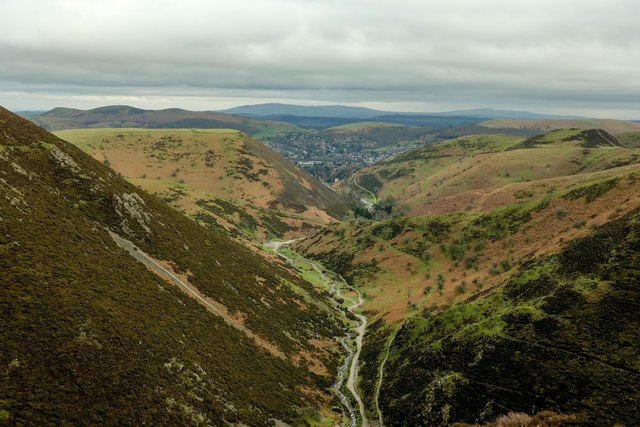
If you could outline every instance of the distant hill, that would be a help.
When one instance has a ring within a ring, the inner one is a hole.
[[[387,114],[389,113],[367,108],[338,105],[326,106],[306,106],[275,103],[260,104],[240,106],[221,111],[230,114],[235,114],[253,116],[289,116],[312,117],[337,118],[371,118]]]
[[[58,131],[56,135],[76,145],[97,159],[108,164],[132,183],[160,196],[172,205],[203,223],[220,224],[234,235],[243,235],[253,240],[262,241],[269,237],[299,237],[301,230],[334,222],[348,214],[350,208],[342,197],[258,141],[238,131],[229,129],[115,129],[105,128]]]
[[[443,128],[454,127],[468,125],[475,125],[487,120],[483,117],[435,115],[403,114],[388,114],[375,117],[367,117],[363,118],[353,117],[326,117],[283,115],[257,116],[246,116],[255,118],[280,122],[285,122],[303,128],[323,129],[367,121],[394,124],[408,126]]]
[[[423,118],[436,116],[484,118],[482,119],[495,118],[542,119],[567,119],[579,118],[574,116],[563,116],[533,113],[525,111],[503,110],[484,108],[438,112],[397,112],[383,111],[360,107],[353,107],[340,105],[324,106],[308,106],[273,103],[240,106],[221,111],[226,113],[257,117],[278,117],[291,116],[341,119],[368,119],[393,116],[419,116]]]
[[[160,110],[147,110],[126,106],[107,106],[89,110],[81,110],[66,108],[56,108],[47,112],[27,117],[36,124],[50,131],[67,129],[90,128],[202,128],[206,129],[217,128],[235,129],[250,134],[256,134],[264,132],[277,132],[294,130],[296,128],[289,124],[246,118],[218,112],[199,112],[180,109],[176,108]]]
[[[206,229],[120,177],[117,173],[72,145],[0,107],[0,349],[0,424],[19,425],[236,425],[259,426],[278,422],[297,425],[338,417],[331,407],[340,405],[328,390],[337,372],[340,347],[334,337],[343,333],[330,300],[316,288],[284,267],[234,242],[213,227]]]
[[[440,114],[455,116],[467,116],[483,118],[504,118],[527,119],[583,119],[583,117],[575,116],[555,115],[535,113],[524,111],[508,110],[504,110],[489,108],[479,108],[477,109],[455,110],[444,113],[437,113]]]
[[[47,112],[24,112],[24,116],[47,130],[58,130],[84,128],[103,128],[107,127],[124,128],[222,128],[235,129],[253,135],[266,135],[294,131],[299,127],[323,129],[363,121],[385,122],[411,126],[420,126],[442,128],[453,126],[475,125],[493,118],[549,120],[554,119],[568,119],[568,117],[507,110],[477,109],[427,113],[381,111],[367,108],[337,105],[331,106],[303,106],[271,103],[236,107],[218,112],[192,111],[175,108],[160,110],[147,110],[123,105],[107,106],[89,110],[82,110],[59,107]]]
[[[19,115],[19,116],[27,118],[45,113],[47,111],[45,110],[28,110],[26,111],[16,111],[15,114]]]

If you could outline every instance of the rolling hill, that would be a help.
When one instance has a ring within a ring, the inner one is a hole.
[[[356,173],[352,180],[343,180],[338,188],[360,192],[353,180],[382,199],[391,197],[411,215],[436,214],[455,212],[482,212],[520,200],[531,200],[543,198],[551,189],[582,184],[592,179],[599,179],[609,174],[608,169],[640,162],[640,150],[623,148],[614,136],[602,130],[560,129],[528,138],[505,135],[474,135],[431,144],[412,150]]]
[[[72,145],[0,107],[0,317],[0,422],[15,425],[142,425],[238,425],[261,426],[277,422],[334,424],[341,412],[328,387],[333,383],[341,349],[334,336],[342,335],[343,327],[326,295],[279,263],[270,261],[226,237],[214,227],[206,229],[119,177],[117,173]]]
[[[131,182],[161,197],[178,209],[205,224],[221,225],[236,236],[242,235],[252,240],[263,240],[270,236],[299,237],[301,230],[320,226],[335,221],[348,213],[348,207],[341,197],[256,140],[236,130],[224,129],[207,130],[185,129],[82,129],[55,132],[59,137],[73,143],[95,158],[109,165]]]
[[[216,112],[198,112],[175,108],[162,110],[147,110],[126,106],[117,105],[101,107],[89,110],[82,110],[67,108],[57,108],[41,114],[32,115],[28,117],[31,121],[49,131],[69,129],[90,128],[205,128],[225,128],[238,130],[248,134],[272,133],[292,131],[295,127],[287,123],[257,120]]]

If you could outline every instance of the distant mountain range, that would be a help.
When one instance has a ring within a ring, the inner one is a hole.
[[[323,129],[363,121],[372,121],[398,124],[408,126],[418,126],[440,128],[474,125],[494,118],[540,120],[576,119],[576,117],[539,114],[523,111],[497,110],[488,108],[427,113],[382,111],[373,109],[340,105],[326,106],[305,106],[270,103],[264,104],[239,106],[222,111],[192,111],[175,108],[160,110],[148,110],[122,105],[107,106],[88,110],[83,110],[59,107],[47,112],[25,111],[19,114],[49,131],[82,128],[118,128],[122,127],[135,128],[225,128],[239,130],[252,135],[295,130],[295,126],[299,127]]]
[[[286,115],[309,117],[353,118],[367,119],[394,113],[385,112],[367,108],[338,105],[328,106],[305,106],[275,103],[260,104],[240,106],[220,111],[229,114],[243,115],[250,116],[263,116]]]
[[[489,108],[484,108],[438,112],[399,112],[383,111],[361,107],[353,107],[341,105],[321,106],[308,106],[274,103],[265,103],[267,104],[246,105],[220,111],[225,113],[255,117],[293,116],[306,117],[342,118],[347,119],[351,118],[368,119],[390,116],[409,116],[464,117],[470,117],[486,119],[499,118],[542,119],[558,119],[579,118],[575,116],[561,116],[535,113],[524,111],[500,110]]]
[[[45,113],[23,112],[22,115],[44,129],[52,131],[59,130],[83,128],[198,128],[206,129],[219,128],[233,129],[252,134],[273,130],[294,130],[294,126],[284,123],[274,123],[270,121],[246,118],[218,112],[192,111],[175,108],[160,110],[148,110],[122,105],[113,105],[87,110],[83,110],[59,107]]]

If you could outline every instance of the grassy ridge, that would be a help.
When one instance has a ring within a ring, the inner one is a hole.
[[[543,120],[521,119],[493,119],[480,123],[480,125],[489,128],[505,128],[528,129],[534,129],[537,133],[544,132],[551,130],[566,128],[591,129],[596,128],[603,129],[614,135],[626,132],[640,131],[640,124],[635,122],[607,119],[585,119],[563,120]]]
[[[129,129],[81,129],[56,132],[58,136],[75,144],[83,150],[112,167],[126,178],[145,189],[158,195],[173,206],[203,223],[222,226],[235,236],[243,236],[253,240],[262,240],[270,236],[281,236],[288,232],[296,232],[334,220],[346,213],[346,206],[339,196],[257,141],[237,131],[229,129],[173,129],[169,130]]]
[[[565,188],[584,184],[585,179],[599,180],[607,175],[614,176],[618,167],[637,164],[640,160],[640,151],[636,148],[626,148],[612,135],[603,130],[559,129],[528,138],[505,135],[481,135],[469,136],[423,146],[358,172],[355,177],[359,183],[376,194],[381,199],[393,197],[400,212],[406,212],[410,215],[439,214],[454,212],[485,212],[521,200],[540,200],[555,188]],[[351,180],[345,180],[340,189],[358,193]]]

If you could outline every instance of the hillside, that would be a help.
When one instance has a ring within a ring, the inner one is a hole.
[[[81,129],[55,132],[59,137],[73,143],[98,160],[109,165],[131,182],[152,193],[156,194],[181,211],[205,224],[221,225],[234,235],[243,235],[253,240],[263,240],[270,236],[299,236],[302,230],[316,227],[339,219],[349,211],[347,205],[338,195],[259,142],[235,130],[223,129],[208,130],[184,129]]]
[[[507,136],[467,137],[427,146],[378,165],[377,176],[385,177],[380,171],[412,167],[416,169],[394,179],[389,174],[377,196],[396,196],[400,207],[404,186],[394,181],[413,178],[409,175],[448,172],[471,173],[464,182],[452,176],[442,186],[452,201],[469,190],[453,184],[477,185],[477,193],[469,198],[477,206],[459,209],[445,198],[434,198],[428,215],[397,216],[377,221],[356,220],[332,226],[295,245],[297,250],[340,273],[365,295],[364,309],[370,322],[362,354],[360,385],[371,415],[381,409],[385,425],[396,426],[489,422],[506,413],[551,410],[573,419],[573,425],[634,425],[636,414],[632,402],[640,397],[640,351],[636,311],[640,306],[638,290],[638,225],[640,218],[640,169],[637,152],[617,147],[615,137],[602,131],[558,130],[527,139]],[[356,175],[364,187],[374,182],[363,175]],[[536,177],[537,170],[544,169],[552,178]],[[493,167],[499,168],[501,176],[492,183]],[[440,191],[436,184],[429,191]]]
[[[626,132],[636,132],[640,131],[640,123],[636,122],[609,119],[532,119],[496,118],[481,123],[480,125],[489,128],[508,128],[531,129],[538,133],[553,130],[567,128],[590,129],[597,128],[605,130],[614,135]]]
[[[342,181],[338,187],[344,191],[362,192],[354,183],[353,178],[361,186],[377,195],[379,199],[393,198],[395,203],[410,215],[439,214],[454,212],[483,212],[521,200],[534,200],[542,198],[555,188],[567,188],[610,175],[612,168],[634,164],[640,161],[640,150],[623,148],[615,137],[603,130],[560,129],[528,138],[505,135],[474,135],[431,144],[412,150],[356,173],[352,179]]]
[[[451,306],[440,313],[415,316],[402,326],[391,347],[386,369],[390,374],[381,391],[380,405],[389,425],[444,425],[454,421],[488,421],[507,411],[531,413],[539,409],[552,409],[574,417],[572,425],[589,426],[614,425],[634,425],[637,421],[637,402],[640,397],[640,336],[637,312],[640,307],[639,271],[640,253],[639,231],[640,209],[636,209],[598,228],[587,236],[575,239],[558,252],[523,263],[493,291]]]
[[[0,422],[15,425],[142,425],[239,425],[262,426],[276,421],[334,424],[341,409],[328,390],[334,380],[341,350],[334,337],[344,333],[340,321],[334,317],[333,303],[320,291],[277,263],[273,263],[232,241],[213,228],[207,230],[121,178],[110,169],[73,146],[0,107],[0,317]]]
[[[275,133],[296,130],[295,126],[286,123],[251,119],[218,112],[192,111],[175,108],[162,110],[147,110],[126,106],[115,105],[97,108],[89,110],[82,110],[67,108],[56,108],[47,112],[30,116],[30,120],[49,131],[69,129],[88,128],[201,128],[205,129],[220,128],[225,128],[238,130],[248,134]]]

